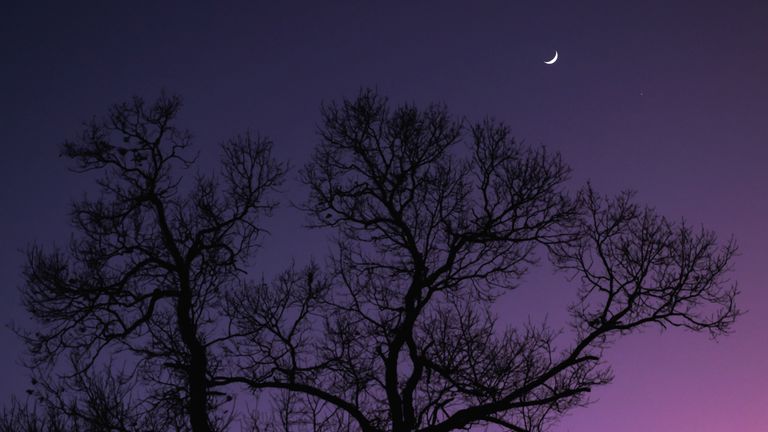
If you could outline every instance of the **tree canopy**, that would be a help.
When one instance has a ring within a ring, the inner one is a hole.
[[[713,232],[670,221],[637,202],[630,191],[610,198],[587,185],[574,192],[568,182],[570,170],[557,153],[519,143],[504,124],[488,120],[472,123],[450,114],[444,106],[393,105],[373,90],[364,90],[354,99],[322,105],[318,145],[298,175],[310,194],[301,206],[315,228],[334,234],[332,255],[302,267],[290,264],[271,282],[252,276],[260,264],[252,259],[264,217],[277,204],[273,198],[288,166],[272,158],[270,140],[250,133],[225,141],[219,175],[183,177],[196,162],[189,153],[190,135],[174,126],[181,99],[164,95],[149,105],[139,98],[113,107],[104,121],[88,124],[79,140],[64,144],[64,152],[81,172],[101,172],[99,196],[73,203],[71,215],[76,234],[67,250],[31,246],[25,271],[24,304],[39,326],[25,333],[45,415],[18,404],[6,410],[5,424],[61,424],[69,430],[141,430],[228,431],[232,420],[250,417],[252,430],[387,431],[445,432],[489,425],[512,431],[543,431],[568,410],[586,404],[588,391],[611,381],[611,370],[602,360],[604,349],[617,337],[648,326],[683,327],[717,336],[728,332],[740,312],[735,303],[737,289],[728,277],[736,248],[733,242],[720,243]],[[563,284],[574,287],[568,328],[560,329],[541,323],[502,328],[491,308],[502,298],[513,298],[527,270],[544,262],[563,273]],[[105,429],[88,420],[102,406],[112,406],[123,417]],[[238,404],[234,396],[249,394],[261,399],[259,406]],[[116,358],[130,359],[126,370],[109,367]],[[67,362],[66,373],[52,374],[49,367]]]

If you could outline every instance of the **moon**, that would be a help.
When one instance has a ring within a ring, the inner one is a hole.
[[[555,55],[554,56],[551,60],[543,62],[546,64],[550,64],[549,65],[553,64],[557,61],[558,57],[558,53],[559,52],[555,51]]]

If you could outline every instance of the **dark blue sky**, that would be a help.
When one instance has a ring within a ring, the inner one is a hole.
[[[32,241],[48,244],[69,238],[66,204],[89,188],[89,181],[68,172],[57,145],[77,132],[82,121],[135,94],[151,98],[164,88],[184,96],[183,125],[191,129],[205,164],[217,158],[216,145],[227,137],[249,128],[273,137],[279,156],[300,166],[315,143],[320,102],[354,96],[361,86],[372,86],[395,101],[446,103],[451,111],[478,120],[488,115],[509,124],[517,137],[560,151],[574,169],[574,185],[590,179],[599,191],[639,190],[639,197],[673,219],[684,218],[717,231],[724,239],[734,234],[741,247],[734,276],[742,289],[741,305],[750,312],[737,324],[735,334],[714,344],[704,336],[675,331],[660,335],[654,330],[619,341],[607,358],[615,366],[615,383],[594,393],[599,402],[562,420],[557,431],[762,431],[768,421],[768,376],[763,369],[768,350],[767,232],[768,208],[768,3],[759,1],[449,2],[230,2],[110,2],[6,2],[0,15],[0,266],[0,316],[23,324],[25,317],[17,296],[23,255],[19,251]],[[268,223],[272,234],[259,258],[260,271],[326,251],[325,234],[301,230],[303,216],[287,207]],[[532,275],[531,283],[514,294],[529,302],[531,317],[558,316],[567,302],[568,288]],[[17,365],[23,348],[9,330],[0,331],[0,397],[22,392],[26,385],[25,371]],[[300,201],[305,191],[293,181],[285,185],[288,198]],[[555,65],[544,65],[557,49],[561,57]]]

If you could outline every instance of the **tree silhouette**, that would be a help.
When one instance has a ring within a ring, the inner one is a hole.
[[[323,106],[319,145],[300,175],[310,194],[303,207],[315,228],[332,228],[336,246],[326,265],[291,266],[271,282],[248,279],[243,266],[259,231],[256,218],[274,205],[263,197],[281,179],[285,167],[271,159],[268,142],[244,136],[225,144],[223,187],[210,178],[198,177],[186,195],[175,172],[192,165],[180,155],[190,138],[170,125],[180,103],[174,98],[163,98],[147,109],[140,100],[113,108],[108,123],[89,126],[80,143],[65,145],[66,154],[78,160],[83,170],[106,170],[101,199],[75,204],[72,219],[83,236],[73,242],[69,253],[30,250],[24,303],[47,331],[26,335],[38,367],[70,353],[76,378],[98,363],[99,353],[112,347],[135,354],[146,392],[138,407],[146,413],[177,413],[186,418],[179,424],[157,424],[157,429],[225,430],[227,418],[219,407],[227,394],[244,388],[258,396],[270,396],[271,410],[251,408],[251,430],[378,431],[446,432],[490,425],[512,431],[542,431],[569,409],[586,404],[588,391],[611,381],[610,369],[600,360],[604,349],[617,337],[648,326],[680,326],[717,335],[727,333],[739,313],[734,301],[738,291],[727,278],[735,251],[733,242],[718,244],[713,233],[672,222],[635,203],[630,192],[606,198],[587,186],[574,195],[566,191],[569,169],[557,154],[516,143],[505,126],[489,120],[474,124],[452,117],[443,106],[391,108],[387,100],[367,89],[355,99]],[[568,328],[559,329],[540,324],[501,328],[491,308],[503,296],[513,296],[526,271],[546,258],[575,285]],[[125,145],[109,144],[110,133],[125,138]]]
[[[324,106],[319,145],[301,175],[311,194],[305,206],[315,226],[337,229],[337,252],[323,280],[314,271],[287,274],[276,286],[241,291],[231,312],[240,332],[250,336],[240,344],[250,361],[239,366],[239,376],[217,377],[216,383],[241,382],[254,390],[281,389],[276,430],[300,425],[314,430],[419,431],[439,432],[492,424],[513,431],[542,430],[560,414],[587,401],[584,395],[596,386],[610,382],[610,371],[600,362],[602,350],[615,337],[648,325],[681,326],[718,335],[727,331],[739,313],[733,302],[737,292],[725,277],[736,248],[731,242],[718,247],[714,234],[671,222],[632,202],[629,192],[614,198],[602,197],[587,186],[571,200],[563,189],[569,171],[558,155],[516,143],[505,126],[489,121],[468,125],[437,105],[422,110],[406,105],[392,110],[385,99],[367,90],[354,100]],[[572,342],[556,344],[558,330],[540,324],[499,330],[491,305],[518,285],[538,249],[549,256],[552,264],[580,282],[576,301],[570,306]]]
[[[154,415],[183,413],[192,432],[217,430],[225,420],[214,413],[223,396],[209,380],[220,366],[221,350],[227,338],[218,336],[223,317],[220,292],[239,281],[240,267],[257,245],[258,218],[276,205],[266,194],[280,183],[285,167],[270,156],[270,141],[246,134],[224,142],[220,176],[197,175],[185,184],[182,174],[196,161],[188,153],[191,137],[173,124],[181,105],[179,97],[164,95],[149,105],[139,98],[112,107],[106,120],[88,122],[79,140],[63,144],[63,154],[76,162],[78,172],[99,172],[97,198],[85,198],[73,204],[70,217],[79,235],[72,240],[67,250],[44,251],[40,246],[29,249],[23,292],[24,306],[43,327],[37,332],[24,334],[32,355],[32,366],[38,371],[66,355],[71,367],[66,378],[78,380],[103,358],[122,353],[134,354],[134,374],[140,376],[147,390],[146,400]]]

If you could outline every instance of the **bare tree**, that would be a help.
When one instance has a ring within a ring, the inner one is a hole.
[[[242,383],[255,392],[273,391],[280,402],[277,429],[444,432],[491,425],[513,431],[541,431],[570,408],[586,404],[589,390],[609,382],[612,376],[600,355],[613,338],[650,325],[680,326],[717,335],[726,333],[739,313],[733,301],[737,293],[726,277],[736,248],[731,242],[719,246],[713,233],[670,222],[632,201],[631,193],[608,199],[587,187],[571,199],[563,187],[570,171],[557,154],[515,143],[506,127],[491,120],[472,125],[451,116],[439,105],[422,110],[408,104],[394,109],[373,91],[363,91],[355,100],[323,106],[320,143],[301,176],[311,191],[306,207],[316,227],[331,227],[338,233],[337,251],[327,273],[315,267],[286,273],[273,284],[254,283],[230,297],[229,312],[240,334],[232,373],[213,378],[215,384]],[[511,296],[529,267],[537,263],[536,253],[567,274],[575,285],[570,328],[553,329],[542,323],[500,329],[490,307],[502,296]]]
[[[85,199],[73,205],[72,220],[79,233],[67,251],[30,249],[23,292],[26,306],[42,329],[25,335],[48,402],[43,417],[27,405],[5,413],[9,424],[28,424],[30,432],[40,425],[92,424],[104,411],[118,413],[105,423],[110,430],[223,430],[244,408],[225,403],[243,387],[259,397],[251,409],[251,430],[287,430],[393,432],[443,432],[488,426],[515,431],[543,431],[569,409],[588,403],[588,391],[611,381],[611,371],[601,360],[604,349],[614,338],[648,326],[680,326],[717,335],[727,333],[738,314],[735,286],[727,279],[736,246],[731,242],[719,245],[713,233],[670,221],[633,202],[630,192],[610,199],[587,187],[570,195],[565,186],[570,171],[557,154],[515,142],[505,126],[489,120],[474,124],[452,117],[443,106],[393,108],[374,91],[363,91],[356,99],[323,106],[320,143],[300,176],[311,192],[304,208],[316,228],[333,228],[337,246],[327,265],[291,266],[272,281],[248,279],[244,268],[260,234],[259,218],[275,206],[265,195],[279,184],[286,168],[271,157],[269,141],[247,135],[225,142],[221,176],[182,178],[195,161],[185,154],[191,137],[172,125],[181,103],[176,97],[162,97],[148,107],[141,99],[115,106],[106,121],[89,123],[79,142],[65,144],[64,153],[78,162],[78,170],[102,172],[98,199]],[[491,308],[504,296],[513,296],[529,268],[546,260],[574,285],[569,327],[553,329],[544,323],[502,328]],[[128,371],[93,380],[92,371],[113,359],[128,360]],[[62,358],[71,364],[61,382],[45,374]]]
[[[106,119],[87,123],[80,139],[63,145],[63,154],[76,162],[76,172],[99,174],[99,194],[73,203],[71,212],[72,222],[77,232],[66,250],[33,247],[29,250],[22,293],[25,306],[40,325],[40,331],[22,333],[31,351],[31,366],[38,372],[58,362],[56,373],[64,375],[64,380],[77,382],[95,367],[116,357],[132,365],[131,377],[141,380],[145,415],[180,419],[172,429],[205,432],[223,429],[228,416],[220,415],[216,408],[228,398],[210,380],[221,366],[223,345],[227,343],[226,316],[222,316],[222,293],[239,284],[242,267],[257,245],[260,217],[276,205],[266,195],[280,183],[286,167],[272,159],[270,140],[246,134],[224,142],[219,176],[190,173],[196,159],[189,154],[191,135],[173,125],[182,103],[178,97],[164,95],[149,105],[139,98],[113,106]],[[69,368],[62,370],[62,360],[69,360]]]

